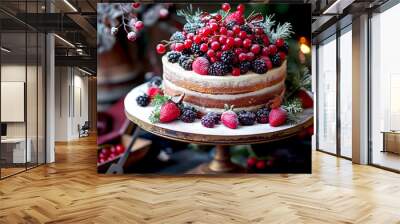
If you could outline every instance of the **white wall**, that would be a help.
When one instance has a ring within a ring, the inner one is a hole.
[[[78,69],[70,67],[56,67],[56,75],[55,108],[56,129],[55,138],[56,141],[70,141],[79,138],[78,125],[83,125],[85,121],[88,121],[88,78],[81,72]]]

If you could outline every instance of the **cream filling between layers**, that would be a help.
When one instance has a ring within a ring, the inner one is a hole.
[[[180,92],[185,93],[185,95],[189,95],[198,97],[203,98],[207,98],[217,100],[234,100],[243,98],[248,97],[254,97],[254,96],[266,94],[280,90],[283,90],[285,87],[285,80],[282,81],[272,86],[267,87],[260,90],[255,91],[246,93],[238,94],[210,94],[197,92],[190,90],[186,89],[176,85],[168,80],[164,79],[163,84],[165,88],[169,88]]]
[[[195,108],[196,110],[201,112],[202,113],[214,112],[218,113],[222,113],[226,110],[222,108],[213,108],[203,107],[193,104],[185,102],[183,103],[186,105],[191,106]],[[236,112],[243,110],[248,111],[255,111],[265,106],[265,104],[260,104],[262,105],[258,105],[246,107],[234,108],[233,110]]]
[[[163,68],[163,72],[169,75],[173,75],[174,78],[184,81],[197,83],[206,88],[211,87],[230,87],[228,88],[243,87],[250,86],[265,82],[269,82],[270,81],[286,75],[286,66],[287,62],[285,60],[280,67],[271,70],[263,74],[257,74],[253,72],[250,72],[243,75],[237,76],[228,75],[224,76],[213,76],[201,75],[196,73],[192,71],[187,71],[180,67],[178,63],[171,63],[167,61],[167,56],[162,57]],[[164,80],[168,79],[164,75]]]

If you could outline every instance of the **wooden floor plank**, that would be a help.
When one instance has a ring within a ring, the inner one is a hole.
[[[318,152],[313,152],[313,174],[289,175],[253,175],[218,177],[193,176],[189,177],[170,177],[116,176],[98,175],[96,171],[96,137],[90,137],[66,144],[64,143],[56,145],[56,163],[40,167],[0,181],[0,223],[175,223],[386,223],[400,223],[400,175],[368,166],[355,165],[348,161]]]

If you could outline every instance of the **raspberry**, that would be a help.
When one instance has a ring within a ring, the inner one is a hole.
[[[174,51],[172,51],[167,54],[167,58],[169,62],[174,63],[178,62],[179,58],[181,57],[181,53]]]
[[[264,124],[269,122],[269,115],[270,111],[266,108],[260,108],[256,113],[256,118],[258,123]]]
[[[214,76],[222,76],[229,72],[229,67],[227,65],[222,62],[216,61],[218,62],[213,63],[208,69],[208,74]]]
[[[150,103],[150,99],[147,94],[143,94],[143,95],[138,96],[136,99],[137,104],[140,106],[144,107],[148,105]]]
[[[221,61],[225,63],[226,64],[232,64],[234,59],[235,55],[232,51],[226,51],[222,53],[221,57]]]
[[[263,74],[267,72],[267,66],[264,60],[262,59],[257,59],[252,62],[252,71],[259,74]]]
[[[207,116],[203,116],[201,119],[201,124],[206,127],[209,128],[213,128],[215,126],[215,122],[213,117],[209,116],[205,115]]]
[[[240,64],[239,69],[240,67],[240,74],[244,74],[248,72],[251,68],[252,67],[251,62],[247,61],[242,61]]]
[[[195,59],[192,65],[192,67],[193,71],[199,74],[203,75],[207,75],[208,73],[208,69],[210,65],[209,61],[205,58],[203,57],[199,57]]]
[[[195,121],[197,114],[196,112],[190,109],[183,108],[185,109],[181,110],[182,112],[180,118],[180,120],[186,123],[191,123]]]
[[[238,119],[240,124],[243,125],[253,125],[256,119],[256,114],[254,112],[246,111],[243,110],[238,113]]]
[[[183,42],[185,40],[185,36],[181,33],[183,32],[176,31],[170,38],[170,41],[181,42]]]

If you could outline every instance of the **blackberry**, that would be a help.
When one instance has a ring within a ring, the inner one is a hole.
[[[279,47],[279,51],[281,51],[285,53],[286,55],[287,53],[288,55],[289,49],[288,43],[285,42],[283,46]]]
[[[205,53],[200,50],[200,45],[198,44],[193,43],[191,47],[191,52],[198,56],[201,56]]]
[[[243,125],[253,125],[255,122],[256,118],[256,114],[254,112],[246,111],[243,110],[238,113],[238,119],[240,124]]]
[[[179,42],[183,42],[185,40],[185,36],[181,33],[183,32],[176,31],[170,38],[170,41]]]
[[[187,56],[189,56],[193,54],[194,53],[190,50],[192,49],[185,49],[182,51],[182,55]]]
[[[224,63],[229,65],[233,63],[235,55],[232,51],[226,51],[222,53],[221,57],[221,61],[224,62]]]
[[[150,102],[150,100],[147,94],[145,94],[138,96],[136,99],[136,101],[138,105],[143,107],[147,106]]]
[[[252,71],[259,74],[263,74],[267,72],[268,69],[266,64],[264,60],[260,59],[259,59],[252,61]]]
[[[240,27],[241,30],[246,32],[248,34],[252,34],[252,30],[250,26],[246,24],[245,24],[241,26]]]
[[[180,64],[182,68],[184,68],[186,70],[191,71],[192,69],[192,67],[193,59],[189,58],[186,60],[185,60]]]
[[[182,111],[182,112],[180,116],[180,120],[186,123],[190,123],[194,122],[197,116],[197,113],[194,111],[190,109],[185,109],[180,111]]]
[[[181,67],[183,63],[183,62],[189,59],[190,59],[190,57],[185,55],[183,55],[179,58],[178,62]]]
[[[219,123],[221,119],[221,114],[219,114],[214,112],[210,112],[208,113],[204,116],[212,117],[215,123],[215,124],[219,124]]]
[[[236,24],[236,22],[234,21],[230,21],[232,22],[228,22],[226,25],[226,27],[230,30],[232,30],[233,26],[237,25]]]
[[[240,70],[240,73],[243,74],[247,73],[251,68],[252,67],[251,62],[247,61],[242,61],[239,66]]]
[[[281,59],[279,55],[280,54],[276,54],[274,55],[270,58],[272,63],[274,67],[279,67],[281,64]]]
[[[181,53],[174,51],[172,51],[167,54],[167,58],[169,62],[174,63],[178,62],[179,58],[181,57]]]
[[[187,33],[196,33],[196,31],[200,28],[204,26],[200,23],[186,23],[183,28],[183,30]]]
[[[262,38],[260,37],[256,37],[254,41],[256,43],[262,45],[264,45],[264,42]]]
[[[269,116],[270,110],[266,108],[260,108],[256,113],[256,118],[258,123],[264,124],[269,122]]]
[[[214,63],[208,68],[208,74],[214,76],[222,76],[229,72],[229,66],[228,66],[222,62],[218,61]]]
[[[203,116],[201,119],[201,124],[206,127],[209,128],[213,128],[215,126],[215,122],[213,117],[211,116]]]
[[[153,76],[150,80],[149,83],[149,87],[152,86],[160,86],[162,84],[162,80],[161,77],[157,76]]]

